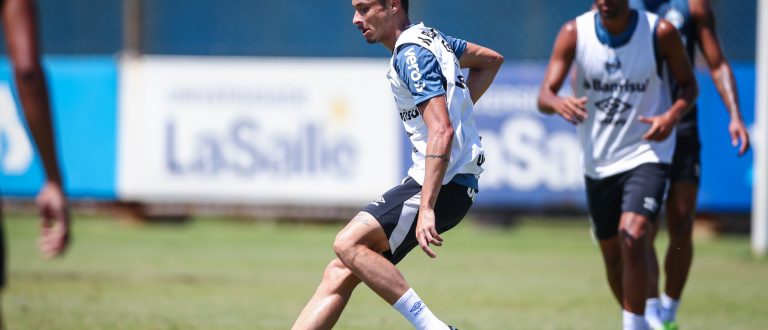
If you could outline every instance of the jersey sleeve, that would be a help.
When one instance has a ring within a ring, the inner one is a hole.
[[[394,66],[399,76],[407,85],[417,105],[418,105],[434,97],[445,94],[445,86],[446,82],[439,64],[434,54],[424,47],[414,44],[410,44],[401,47],[395,59]]]
[[[441,33],[442,38],[446,41],[453,51],[456,56],[456,57],[460,59],[466,49],[467,45],[466,41],[462,39],[452,37]]]

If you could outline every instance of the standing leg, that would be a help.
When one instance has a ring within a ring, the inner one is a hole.
[[[648,290],[650,243],[649,235],[651,223],[647,217],[631,212],[626,212],[622,214],[619,232],[619,238],[623,264],[622,288],[624,294],[622,304],[626,310],[636,314],[643,314]]]
[[[611,290],[619,305],[622,305],[623,297],[623,287],[622,283],[623,273],[623,265],[619,237],[614,237],[609,239],[600,240],[600,246],[606,271],[608,283]]]
[[[361,281],[338,259],[333,259],[325,269],[322,281],[315,293],[303,310],[291,329],[331,329],[338,320],[350,297],[354,289]]]
[[[692,240],[693,226],[693,218],[697,197],[698,185],[688,182],[676,182],[672,184],[667,202],[667,221],[670,240],[664,264],[666,279],[664,300],[665,305],[664,318],[667,322],[674,321],[677,307],[687,280],[693,258],[693,244]]]

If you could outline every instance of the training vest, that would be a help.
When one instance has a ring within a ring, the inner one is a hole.
[[[658,19],[657,15],[638,10],[634,31],[625,44],[615,47],[608,46],[599,40],[597,33],[597,20],[599,14],[595,11],[588,12],[576,18],[577,37],[575,78],[572,82],[576,97],[587,96],[587,119],[577,127],[583,156],[584,175],[598,179],[630,170],[644,163],[671,163],[675,142],[674,131],[667,140],[659,142],[642,140],[650,125],[639,121],[638,116],[651,117],[664,113],[670,104],[668,93],[664,93],[662,80],[659,75],[655,51],[654,33]]]
[[[454,131],[454,135],[448,166],[442,184],[447,184],[456,174],[469,174],[478,175],[483,171],[481,166],[484,161],[483,150],[473,114],[473,104],[459,65],[459,61],[451,48],[439,32],[420,23],[412,26],[403,31],[396,42],[394,53],[391,60],[388,75],[397,108],[407,134],[412,144],[412,164],[407,174],[423,185],[425,173],[425,160],[428,136],[428,129],[419,111],[415,100],[408,86],[398,74],[394,64],[399,48],[412,44],[423,47],[433,54],[439,63],[446,97],[448,114]],[[421,76],[414,53],[413,58],[406,52],[407,63],[412,64],[407,69],[407,73],[414,82],[420,80]]]

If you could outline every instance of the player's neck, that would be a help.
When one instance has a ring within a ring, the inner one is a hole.
[[[626,31],[629,27],[631,20],[631,12],[632,11],[628,10],[612,18],[606,18],[601,16],[600,20],[602,24],[609,33],[613,35],[618,35]]]
[[[406,17],[398,26],[395,31],[395,32],[391,38],[384,40],[382,40],[382,44],[393,53],[396,43],[403,31],[407,29],[411,24],[410,20]]]

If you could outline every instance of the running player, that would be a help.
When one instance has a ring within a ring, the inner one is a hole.
[[[655,253],[652,258],[651,291],[646,310],[646,316],[653,327],[660,328],[664,322],[668,328],[676,328],[676,312],[689,272],[693,257],[692,230],[700,176],[700,146],[697,118],[697,110],[695,106],[677,125],[677,143],[671,169],[671,183],[666,200],[666,217],[670,240],[664,264],[666,282],[664,291],[659,302],[659,268]],[[733,72],[722,51],[715,28],[715,17],[708,0],[631,0],[630,5],[635,8],[647,10],[656,13],[673,24],[680,33],[689,58],[693,64],[696,47],[700,49],[730,117],[728,129],[734,147],[739,147],[738,154],[743,155],[749,148],[749,137],[741,115]],[[668,82],[671,92],[675,91],[676,85],[674,81]]]
[[[606,268],[609,286],[622,308],[624,329],[647,329],[647,324],[643,316],[649,281],[650,233],[661,204],[674,148],[674,126],[692,105],[697,95],[697,87],[691,67],[679,36],[671,24],[653,14],[629,8],[628,0],[595,0],[596,11],[590,11],[565,24],[557,37],[538,100],[540,110],[545,113],[558,114],[568,121],[577,125],[582,149],[589,210]],[[577,64],[573,82],[575,97],[561,97],[557,95],[573,63]],[[663,91],[662,70],[667,69],[677,82],[679,89],[673,100]]]
[[[43,162],[46,180],[37,197],[37,202],[41,219],[41,233],[37,243],[44,257],[54,257],[60,255],[69,243],[69,217],[66,198],[62,186],[62,180],[56,155],[53,130],[47,88],[38,52],[36,7],[33,0],[0,0],[0,7],[7,46],[11,61],[18,94],[31,132]],[[5,264],[4,237],[0,220],[0,289],[5,283]]]
[[[473,116],[473,105],[490,86],[503,61],[503,57],[490,49],[447,36],[421,23],[412,25],[408,19],[408,0],[351,0],[355,11],[353,21],[368,43],[381,43],[393,53],[388,74],[400,118],[413,145],[413,164],[405,180],[358,213],[336,237],[333,248],[337,256],[326,268],[320,285],[293,325],[293,329],[330,329],[337,321],[353,290],[361,281],[396,309],[417,329],[450,329],[427,306],[408,284],[395,266],[417,244],[431,258],[437,257],[431,246],[442,246],[443,238],[439,235],[457,225],[468,211],[478,190],[478,177],[482,170],[483,152]],[[460,68],[469,68],[468,77],[464,77]]]

